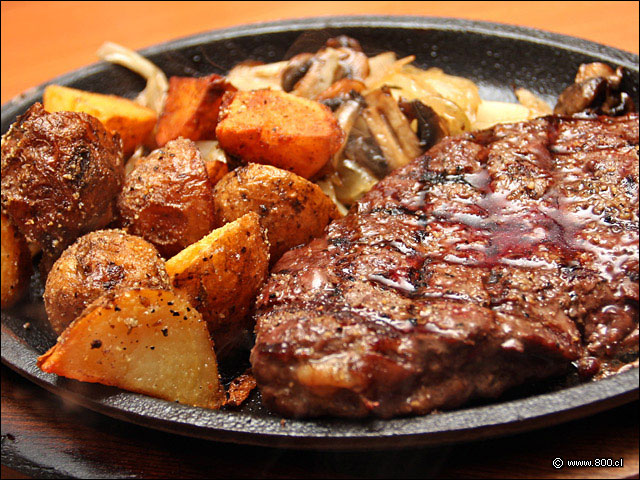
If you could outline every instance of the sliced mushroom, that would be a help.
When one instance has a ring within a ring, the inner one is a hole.
[[[579,68],[574,81],[576,83],[580,83],[587,80],[600,77],[605,79],[612,88],[619,88],[623,75],[623,71],[622,67],[618,67],[615,71],[608,65],[600,62],[593,62],[595,63],[582,64]]]
[[[343,152],[348,142],[349,137],[355,123],[360,116],[362,110],[366,105],[364,98],[355,91],[352,91],[345,95],[340,95],[328,100],[332,101],[330,107],[341,129],[344,133],[343,142],[332,158],[317,175],[319,177],[330,174],[336,171],[339,163],[343,158]],[[321,103],[327,104],[327,100]]]
[[[587,108],[595,104],[603,102],[606,97],[606,89],[607,83],[605,79],[600,77],[595,77],[569,86],[559,95],[558,100],[554,109],[554,113],[564,115],[569,115],[587,110]]]
[[[629,95],[625,92],[620,92],[619,96],[609,96],[605,101],[602,107],[602,111],[607,115],[612,116],[616,116],[623,115],[635,111],[635,105],[633,101]]]
[[[339,51],[334,49],[326,49],[312,57],[311,63],[305,75],[296,83],[294,89],[290,92],[296,95],[311,99],[314,99],[329,87],[337,78],[339,67]]]
[[[553,113],[569,115],[580,112],[610,115],[622,115],[635,109],[634,103],[628,93],[620,90],[625,70],[621,66],[615,70],[603,63],[596,62],[581,65],[575,78],[575,83],[566,88],[560,95]]]
[[[411,121],[415,120],[417,123],[417,133],[421,150],[425,151],[437,143],[446,136],[447,129],[443,121],[432,108],[424,104],[418,100],[408,101],[402,98],[399,103],[399,107],[406,117]]]
[[[313,54],[309,53],[302,53],[295,56],[290,59],[287,65],[283,70],[281,79],[282,89],[286,92],[290,92],[294,89],[296,84],[305,76],[312,64]]]
[[[342,156],[343,151],[347,143],[354,125],[365,105],[364,100],[360,95],[358,97],[346,99],[342,104],[334,113],[340,127],[344,133],[344,141],[343,143],[333,158],[332,164],[334,168],[337,166],[337,162]]]
[[[345,157],[363,166],[373,173],[377,178],[381,179],[389,173],[390,169],[388,162],[377,142],[372,136],[364,119],[360,116],[356,121],[343,151]]]
[[[389,171],[405,165],[419,155],[421,151],[418,138],[411,128],[408,119],[403,114],[396,102],[386,89],[377,89],[364,96],[368,106],[363,112],[363,117],[373,137],[377,142],[387,161]]]
[[[363,82],[369,73],[368,58],[364,53],[347,47],[334,48],[325,47],[314,55],[306,54],[301,54],[291,59],[282,76],[282,88],[304,98],[316,99],[335,82],[345,78],[351,79]]]
[[[247,91],[268,88],[277,90],[281,90],[281,76],[282,72],[287,66],[289,62],[284,61],[272,63],[264,64],[257,62],[244,62],[235,66],[227,75],[226,79],[239,90]]]
[[[342,48],[337,50],[340,52],[340,59],[339,64],[342,70],[341,73],[340,78],[349,78],[363,82],[369,74],[369,69],[368,58],[364,53],[348,48]]]

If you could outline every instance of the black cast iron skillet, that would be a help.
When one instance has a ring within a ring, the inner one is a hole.
[[[36,358],[55,342],[55,336],[47,326],[42,303],[42,284],[34,275],[28,298],[14,309],[2,312],[2,362],[40,386],[88,408],[115,418],[174,433],[219,441],[275,447],[330,449],[396,448],[467,441],[522,432],[590,415],[638,399],[638,369],[600,381],[573,385],[565,379],[527,386],[512,391],[494,402],[476,403],[455,411],[388,420],[353,421],[330,419],[284,421],[262,408],[257,391],[241,409],[214,411],[181,405],[100,385],[77,382],[41,372],[36,366]],[[141,52],[169,75],[198,76],[214,73],[223,74],[240,61],[249,59],[270,62],[285,59],[304,51],[316,51],[329,37],[344,34],[357,38],[369,56],[392,49],[400,57],[413,54],[419,67],[436,66],[451,74],[467,77],[477,83],[484,99],[514,101],[513,86],[527,87],[553,105],[558,94],[571,83],[579,65],[586,62],[601,61],[628,69],[623,85],[638,105],[638,56],[584,40],[513,26],[441,18],[399,17],[336,17],[288,21],[246,26],[211,32],[152,47]],[[134,97],[144,86],[143,79],[121,67],[100,63],[72,72],[49,82],[92,91]],[[41,100],[44,85],[22,95],[2,106],[2,132],[35,101]]]

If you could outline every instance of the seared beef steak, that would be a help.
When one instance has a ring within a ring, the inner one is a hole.
[[[325,236],[288,253],[277,263],[257,302],[256,342],[250,360],[266,406],[286,416],[389,416],[426,413],[434,409],[456,407],[474,397],[495,397],[511,386],[565,372],[575,363],[587,376],[615,370],[618,360],[638,349],[638,115],[615,118],[548,117],[447,139],[416,160],[382,181],[353,208],[351,214],[331,224]]]

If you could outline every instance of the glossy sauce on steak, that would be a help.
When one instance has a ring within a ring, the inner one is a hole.
[[[395,416],[456,407],[473,398],[494,398],[513,386],[577,369],[584,377],[603,376],[618,370],[638,354],[638,115],[611,118],[547,117],[446,139],[418,159],[384,179],[343,218],[329,225],[324,236],[285,254],[276,265],[257,302],[256,342],[251,355],[252,368],[266,406],[285,416]]]

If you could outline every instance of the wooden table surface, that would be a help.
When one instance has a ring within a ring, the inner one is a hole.
[[[97,61],[95,52],[104,41],[108,40],[136,49],[209,30],[249,23],[316,16],[370,14],[454,17],[520,25],[578,37],[637,53],[639,41],[638,2],[406,2],[400,1],[378,2],[182,2],[2,2],[1,31],[1,102],[4,103],[14,96],[59,75]]]
[[[638,450],[639,446],[637,402],[582,420],[510,438],[447,447],[376,453],[345,453],[301,452],[220,444],[161,433],[114,420],[68,404],[2,366],[2,459],[21,456],[49,467],[35,472],[27,464],[2,466],[2,478],[54,477],[59,476],[94,477],[192,478],[227,477],[284,478],[299,477],[320,478],[413,477],[484,478],[488,477],[519,478],[638,478]],[[316,16],[365,14],[443,16],[515,24],[578,37],[638,53],[638,2],[389,2],[2,2],[1,95],[2,104],[19,93],[56,76],[97,61],[95,50],[107,39],[135,49],[213,29],[249,23]],[[579,459],[624,458],[624,468],[555,468],[550,464],[555,457]]]

